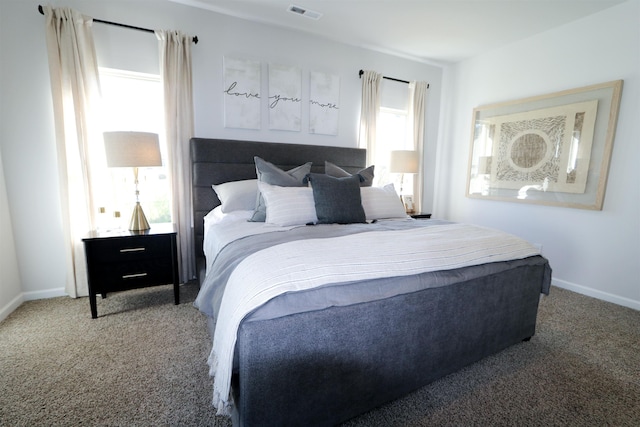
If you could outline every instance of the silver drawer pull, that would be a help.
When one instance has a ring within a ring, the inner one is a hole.
[[[120,250],[121,253],[130,252],[139,252],[144,251],[147,249],[143,247],[140,248],[137,248],[121,249]]]
[[[123,275],[122,278],[124,279],[135,278],[147,276],[147,273],[137,273],[139,274],[135,274]]]

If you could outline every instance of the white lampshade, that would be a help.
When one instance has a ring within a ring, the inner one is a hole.
[[[390,173],[418,173],[418,158],[417,151],[407,150],[396,150],[391,152],[390,167]]]
[[[162,166],[158,135],[153,133],[124,131],[116,131],[112,132],[104,132],[104,139],[107,162],[108,167],[147,167]]]

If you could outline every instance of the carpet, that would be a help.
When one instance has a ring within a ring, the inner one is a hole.
[[[111,294],[105,299],[98,299],[98,319],[91,319],[88,298],[73,299],[65,297],[25,302],[0,324],[0,425],[21,426],[57,426],[80,425],[111,426],[231,426],[229,419],[217,416],[211,405],[212,383],[206,362],[211,345],[204,316],[193,307],[197,285],[181,285],[181,305],[173,305],[172,285]],[[528,342],[518,344],[424,387],[405,397],[346,422],[343,427],[380,426],[597,426],[640,426],[640,312],[553,287],[550,296],[541,299],[536,335]]]

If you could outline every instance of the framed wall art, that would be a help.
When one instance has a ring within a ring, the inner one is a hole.
[[[253,129],[261,129],[261,64],[259,61],[237,58],[224,57],[224,87],[223,91],[224,99],[224,124],[226,128]]]
[[[311,134],[338,135],[339,102],[340,84],[339,76],[327,73],[319,72],[310,72],[309,85],[310,100],[309,101],[309,131]]]
[[[297,131],[301,131],[301,104],[302,100],[301,73],[301,69],[297,67],[278,64],[269,64],[269,129],[276,130]]]
[[[530,98],[477,107],[473,111],[467,190],[467,197],[602,210],[622,88],[622,80],[599,84]]]

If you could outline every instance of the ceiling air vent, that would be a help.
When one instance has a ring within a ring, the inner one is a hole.
[[[323,14],[319,12],[311,10],[295,5],[293,5],[293,4],[289,6],[288,11],[314,20],[317,20],[321,18]]]

